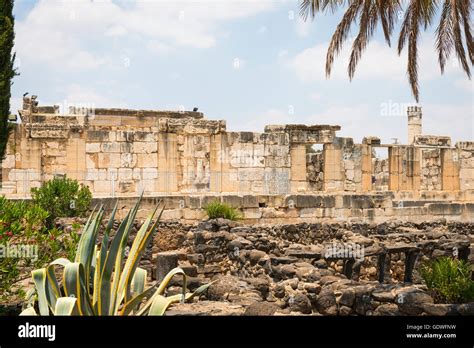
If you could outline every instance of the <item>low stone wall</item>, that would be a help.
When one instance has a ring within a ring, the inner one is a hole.
[[[166,221],[174,220],[192,223],[206,218],[204,207],[209,203],[217,200],[232,206],[240,211],[244,221],[251,223],[288,223],[330,221],[336,222],[340,221],[381,223],[393,219],[416,222],[431,221],[443,218],[454,221],[474,222],[474,191],[456,193],[445,193],[421,192],[416,195],[408,192],[395,193],[387,192],[372,194],[270,195],[179,195],[144,197],[138,217],[146,217],[153,208],[161,202],[165,209],[162,219]],[[137,201],[136,197],[119,198],[119,207],[124,214]],[[112,210],[118,198],[96,198],[93,203],[104,204],[108,212]]]

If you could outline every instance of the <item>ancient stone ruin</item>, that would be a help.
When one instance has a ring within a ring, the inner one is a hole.
[[[23,109],[19,111],[21,120],[11,138],[1,172],[1,193],[12,198],[29,198],[30,189],[55,176],[67,175],[90,187],[94,197],[105,202],[113,198],[137,197],[142,191],[149,205],[155,204],[157,198],[165,199],[167,210],[163,219],[199,220],[203,217],[202,208],[209,201],[218,199],[242,210],[244,218],[253,221],[307,222],[322,219],[332,220],[361,219],[373,221],[384,221],[392,217],[422,221],[443,217],[466,221],[474,212],[474,141],[458,142],[453,146],[449,137],[422,134],[422,112],[420,107],[408,107],[408,144],[383,144],[378,137],[365,137],[359,145],[351,138],[337,137],[338,125],[268,125],[263,133],[227,131],[225,121],[206,120],[201,112],[154,111],[71,107],[62,114],[58,106],[40,106],[34,97],[24,97]],[[375,149],[387,148],[387,158],[377,158]]]
[[[449,137],[422,134],[422,113],[419,107],[408,108],[408,144],[383,144],[378,137],[365,137],[359,145],[351,138],[337,137],[338,125],[268,125],[263,133],[226,131],[225,121],[206,120],[201,112],[189,112],[71,108],[64,116],[56,106],[39,106],[36,97],[25,97],[18,124],[9,142],[6,159],[2,163],[2,193],[13,199],[29,199],[29,190],[54,177],[66,175],[90,187],[95,200],[103,204],[109,212],[118,199],[123,212],[133,205],[140,194],[144,193],[140,210],[132,234],[137,233],[143,218],[161,200],[166,206],[157,233],[140,263],[153,280],[160,280],[171,269],[179,265],[189,277],[188,285],[192,290],[212,280],[216,281],[200,302],[174,305],[166,315],[421,315],[474,314],[474,304],[437,304],[421,280],[419,267],[422,262],[442,256],[451,256],[474,263],[474,141],[458,142],[453,146]],[[221,219],[206,219],[204,206],[215,199],[241,210],[243,220],[238,222]],[[57,227],[68,232],[79,218],[57,220]],[[168,295],[180,293],[182,284],[177,278],[167,290]],[[378,157],[375,150],[387,148],[387,158]]]

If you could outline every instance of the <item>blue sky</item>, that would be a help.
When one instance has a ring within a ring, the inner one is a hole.
[[[342,126],[340,136],[351,136],[359,143],[363,136],[378,135],[385,142],[392,142],[391,137],[406,143],[406,115],[403,108],[414,103],[406,77],[406,50],[401,58],[377,35],[363,56],[354,80],[350,82],[345,71],[350,41],[337,60],[331,78],[325,79],[324,70],[327,45],[342,13],[321,15],[305,24],[298,16],[298,1],[240,1],[80,0],[16,0],[15,5],[17,66],[21,75],[14,79],[12,109],[17,111],[24,91],[39,95],[40,104],[85,105],[94,107],[121,107],[147,109],[192,109],[195,105],[210,119],[226,119],[228,130],[262,131],[265,124],[305,123],[310,124],[338,124]],[[425,134],[450,135],[454,141],[474,140],[474,84],[463,74],[454,57],[448,64],[447,71],[441,76],[437,65],[432,32],[426,32],[420,43],[420,82]]]

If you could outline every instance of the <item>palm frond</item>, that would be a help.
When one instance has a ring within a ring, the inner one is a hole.
[[[421,32],[431,26],[439,11],[440,13],[440,21],[436,31],[436,47],[441,73],[445,70],[446,63],[453,49],[463,69],[469,78],[472,77],[469,62],[474,66],[474,49],[473,36],[471,30],[471,16],[474,4],[472,0],[331,0],[302,0],[300,4],[300,14],[305,20],[310,16],[314,19],[316,13],[330,11],[334,12],[338,9],[346,8],[343,16],[331,38],[326,57],[326,76],[330,77],[335,58],[341,51],[344,43],[348,38],[352,25],[358,24],[358,34],[353,42],[348,69],[348,77],[352,80],[362,55],[380,22],[386,43],[391,47],[391,38],[395,26],[403,9],[405,10],[400,29],[397,51],[399,56],[408,44],[408,52],[407,73],[413,96],[419,102],[418,71],[418,44]]]
[[[376,26],[378,16],[377,15],[377,9],[376,5],[372,4],[372,0],[365,0],[361,12],[359,24],[359,33],[354,41],[350,58],[348,69],[348,73],[351,80],[352,80],[357,65],[359,61],[363,51],[367,46],[369,40],[373,33]]]
[[[459,61],[463,69],[466,73],[469,78],[471,77],[470,67],[467,61],[466,54],[463,42],[461,27],[462,18],[466,18],[468,9],[469,8],[467,0],[451,0],[452,5],[451,8],[451,14],[453,26],[454,48]],[[472,47],[472,39],[470,44]]]
[[[364,3],[364,0],[354,0],[344,14],[343,18],[338,25],[336,30],[332,37],[327,53],[326,62],[326,75],[329,77],[331,73],[333,63],[336,55],[337,56],[342,48],[342,46],[349,34],[350,30],[352,24],[356,18]]]
[[[452,32],[452,23],[450,14],[451,12],[451,1],[444,1],[443,7],[440,18],[440,22],[436,30],[436,46],[438,53],[438,59],[441,71],[441,73],[444,73],[445,65],[450,55],[452,48],[453,41]]]
[[[345,5],[345,4],[350,2],[350,0],[303,0],[300,5],[300,15],[305,21],[310,16],[313,20],[317,12],[324,12],[328,10],[334,12],[340,7]]]

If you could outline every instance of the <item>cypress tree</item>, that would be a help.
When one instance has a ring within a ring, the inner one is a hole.
[[[16,73],[14,66],[15,54],[12,54],[12,50],[14,45],[14,27],[13,6],[14,0],[0,0],[0,161],[4,159],[8,138],[13,128],[13,125],[8,123],[8,119],[10,114],[10,104],[12,80]]]

